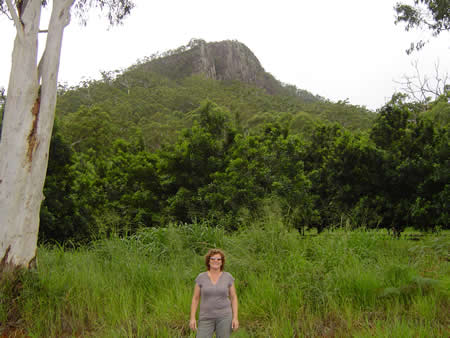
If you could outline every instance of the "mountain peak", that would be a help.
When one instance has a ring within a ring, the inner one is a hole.
[[[270,94],[275,94],[283,92],[283,85],[270,74],[266,72],[257,58],[251,50],[244,44],[235,40],[228,40],[217,42],[207,42],[201,39],[193,39],[186,45],[153,57],[143,65],[147,70],[156,72],[174,79],[183,78],[195,74],[202,74],[209,78],[224,81],[239,81],[257,86],[264,89]]]
[[[252,53],[250,49],[241,42],[226,40],[226,41],[207,43],[200,43],[198,46],[199,57],[197,65],[197,72],[205,74],[209,77],[218,80],[237,80],[248,83],[257,83],[259,74],[265,71],[256,56]]]

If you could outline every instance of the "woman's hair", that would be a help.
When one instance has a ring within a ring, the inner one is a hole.
[[[221,259],[222,264],[221,265],[220,270],[223,271],[225,263],[225,256],[223,252],[219,249],[210,249],[206,255],[205,258],[205,263],[208,270],[210,270],[210,258],[215,255],[219,254],[220,255],[222,260]]]

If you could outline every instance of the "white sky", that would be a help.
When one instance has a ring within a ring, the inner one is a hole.
[[[432,38],[430,33],[405,32],[402,25],[395,26],[393,6],[398,0],[320,0],[312,1],[290,0],[230,0],[226,1],[206,0],[167,0],[163,1],[135,0],[136,6],[132,13],[121,26],[108,29],[107,21],[92,13],[87,27],[80,26],[75,18],[65,31],[59,77],[60,82],[76,85],[83,79],[99,78],[100,72],[127,68],[143,57],[187,44],[191,38],[200,38],[208,41],[237,40],[247,45],[254,53],[264,68],[282,82],[288,83],[335,101],[347,99],[353,104],[362,105],[374,110],[382,106],[400,86],[393,81],[401,79],[403,75],[415,73],[411,63],[416,60],[423,75],[433,76],[436,62],[440,62],[440,73],[450,72],[450,33],[441,34],[438,38]],[[0,86],[7,87],[15,29],[12,22],[4,16],[0,16]],[[409,56],[404,51],[420,37],[430,37],[430,43],[421,51]],[[47,28],[43,20],[41,29]]]

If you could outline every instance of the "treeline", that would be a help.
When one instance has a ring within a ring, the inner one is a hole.
[[[159,227],[171,222],[207,221],[212,225],[219,225],[231,231],[244,225],[257,216],[260,205],[273,203],[281,210],[286,223],[300,231],[310,228],[323,229],[343,225],[388,228],[399,234],[408,226],[423,230],[447,228],[449,223],[450,179],[449,115],[449,93],[428,105],[405,103],[403,95],[397,95],[379,111],[371,129],[351,131],[339,124],[311,121],[307,131],[301,133],[279,120],[261,123],[252,128],[244,127],[236,114],[229,109],[208,100],[182,117],[189,118],[190,126],[177,135],[175,126],[172,131],[156,127],[145,132],[140,127],[111,123],[111,115],[101,105],[81,106],[72,112],[59,113],[54,132],[41,216],[40,241],[85,241],[114,233],[132,233],[143,227]],[[148,134],[162,134],[159,146],[149,146]],[[173,131],[171,143],[164,138]],[[127,130],[126,137],[120,137],[121,129]]]

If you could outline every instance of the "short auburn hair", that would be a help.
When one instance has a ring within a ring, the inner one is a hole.
[[[205,258],[205,264],[208,270],[210,270],[210,258],[215,255],[219,254],[220,255],[222,260],[221,259],[222,264],[220,270],[223,271],[225,263],[225,256],[222,250],[218,249],[210,249],[206,255]]]

